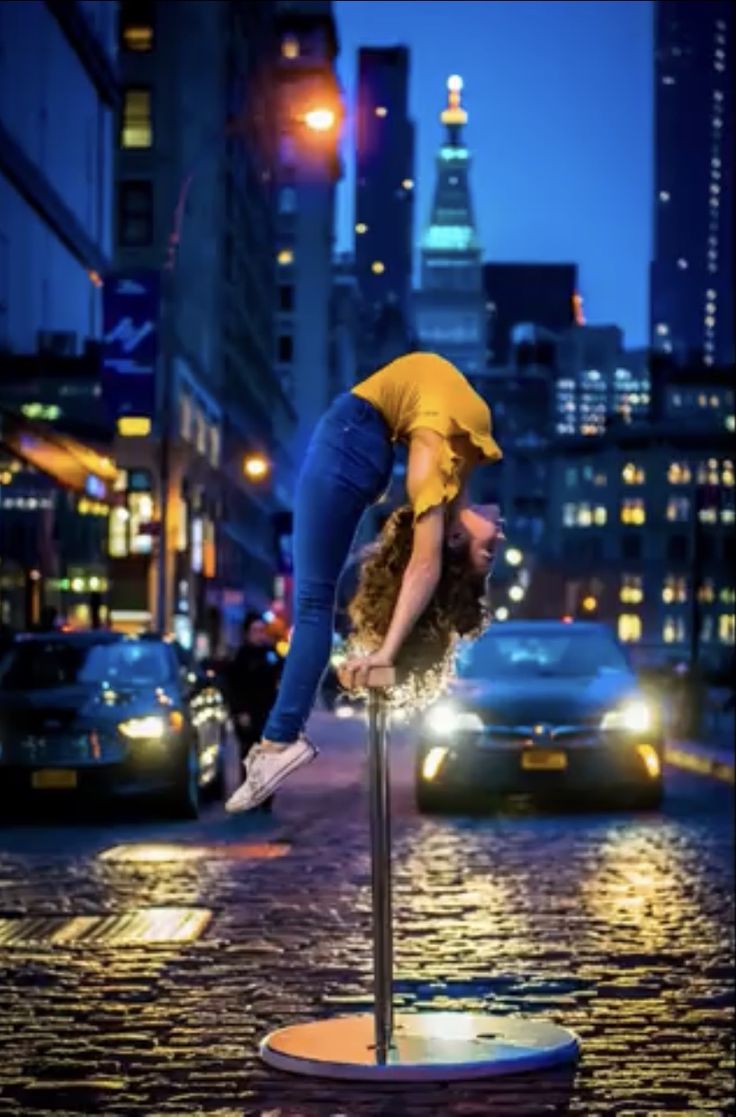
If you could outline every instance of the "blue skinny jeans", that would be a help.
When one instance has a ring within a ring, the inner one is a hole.
[[[290,648],[284,668],[277,699],[264,727],[263,738],[278,742],[293,742],[302,732],[314,704],[319,685],[330,658],[338,580],[347,559],[358,524],[365,510],[379,499],[389,485],[393,461],[393,450],[389,430],[379,411],[362,398],[346,392],[337,397],[314,430],[301,470],[295,495],[293,552],[294,570],[294,624]]]

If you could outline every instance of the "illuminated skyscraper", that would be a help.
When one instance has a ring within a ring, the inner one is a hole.
[[[481,256],[482,252],[474,221],[469,184],[470,153],[462,135],[468,116],[461,103],[462,79],[454,74],[447,80],[448,103],[440,118],[446,129],[446,135],[437,157],[437,174],[430,220],[421,241],[421,288],[415,296],[416,329],[421,348],[436,351],[451,360],[467,375],[479,374],[485,366],[486,334],[486,315]]]
[[[702,358],[706,364],[724,365],[734,362],[732,237],[733,233],[733,141],[732,124],[733,8],[727,0],[658,0],[655,6],[655,242],[651,278],[651,339],[655,349],[673,354],[677,359]]]

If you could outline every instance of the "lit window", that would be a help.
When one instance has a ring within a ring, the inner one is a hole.
[[[277,256],[277,261],[280,266],[286,266],[292,264],[294,259],[293,250],[286,248],[280,250]]]
[[[122,44],[125,50],[136,52],[148,52],[152,50],[153,44],[153,28],[149,25],[142,25],[128,24],[122,28]]]
[[[377,106],[374,111],[376,116],[380,118],[385,118],[388,114],[388,109],[384,106]]]
[[[629,604],[640,604],[643,600],[643,578],[639,575],[630,575],[624,574],[622,578],[620,590],[620,599],[622,603]]]
[[[368,232],[368,225],[364,223],[358,223],[355,227],[356,234],[363,235]]]
[[[642,631],[642,625],[641,618],[636,614],[620,614],[618,618],[618,637],[621,642],[636,642],[641,639]]]
[[[718,622],[718,636],[720,642],[729,645],[733,645],[736,641],[736,617],[732,614],[720,614]]]
[[[669,333],[669,326],[664,323],[658,323],[656,327],[656,333],[660,336],[667,336]]]
[[[725,460],[722,464],[722,477],[721,475],[722,484],[726,487],[734,487],[734,466],[732,460]]]
[[[374,261],[371,265],[371,269],[374,274],[379,275],[385,273],[385,266],[383,262],[379,261]]]
[[[635,498],[625,500],[621,503],[620,518],[622,523],[631,525],[640,526],[644,524],[646,520],[645,502],[641,499]]]
[[[668,191],[663,190],[659,192],[659,200],[664,203],[669,202],[671,196]]]
[[[108,552],[111,557],[116,558],[128,556],[129,551],[129,537],[128,528],[129,512],[127,507],[112,507],[108,523]]]
[[[625,484],[636,485],[644,484],[645,479],[645,471],[640,467],[632,463],[627,463],[622,470],[622,478]]]
[[[697,598],[700,603],[712,603],[715,599],[715,589],[713,580],[711,578],[707,578],[702,583],[698,591]]]
[[[567,527],[575,526],[576,520],[576,505],[573,503],[565,503],[563,506],[563,525]]]
[[[591,506],[587,503],[578,504],[576,520],[578,526],[587,527],[592,524],[592,513]]]
[[[152,147],[151,93],[150,89],[139,87],[124,90],[122,117],[121,144],[123,148],[140,149]]]
[[[679,617],[670,616],[665,617],[662,634],[664,642],[670,644],[684,642],[685,636],[685,623],[683,618]]]
[[[593,515],[593,519],[596,526],[604,526],[607,521],[607,510],[605,506],[598,505],[594,507]]]
[[[680,257],[677,261],[677,267],[682,270],[686,269],[690,266],[686,258]]]
[[[683,603],[687,601],[687,584],[685,578],[677,576],[668,576],[665,580],[662,590],[662,601],[666,604],[679,603]]]
[[[300,45],[298,39],[292,35],[286,35],[282,41],[281,46],[281,53],[282,57],[288,60],[293,60],[298,58],[300,54]]]
[[[405,178],[401,183],[403,190],[409,191],[413,189],[415,184],[413,180],[409,178]]]
[[[122,0],[118,7],[119,12],[120,42],[123,49],[132,52],[150,52],[153,47],[153,27],[154,5],[152,0]]]
[[[684,522],[688,520],[690,509],[690,500],[686,497],[670,497],[667,504],[666,517],[669,522]]]

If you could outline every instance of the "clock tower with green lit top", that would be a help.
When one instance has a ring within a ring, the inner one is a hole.
[[[447,81],[447,104],[440,117],[446,135],[437,155],[437,174],[430,218],[421,240],[421,288],[415,294],[415,325],[421,349],[438,352],[453,362],[470,378],[483,372],[486,362],[486,313],[482,274],[482,251],[474,221],[469,182],[470,154],[462,132],[469,116],[462,104],[463,79],[454,74]]]

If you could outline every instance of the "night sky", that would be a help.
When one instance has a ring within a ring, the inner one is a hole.
[[[417,240],[428,217],[434,180],[434,159],[443,131],[437,116],[444,104],[446,76],[458,72],[465,80],[464,103],[470,115],[466,136],[474,158],[471,178],[477,224],[488,261],[577,261],[587,321],[622,326],[627,347],[647,344],[648,268],[651,250],[652,113],[652,3],[646,0],[340,0],[335,5],[341,46],[339,69],[350,109],[354,98],[357,47],[408,44],[412,63],[410,111],[417,126]],[[352,249],[353,180],[349,121],[345,138],[346,177],[339,190],[338,248]]]

